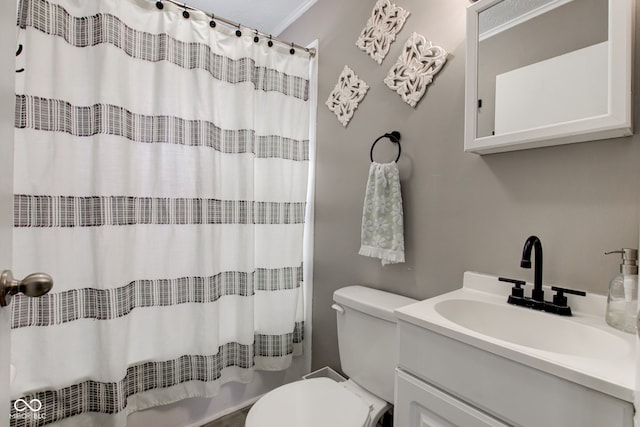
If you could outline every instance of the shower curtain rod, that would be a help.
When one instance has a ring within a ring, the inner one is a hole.
[[[239,28],[245,28],[253,31],[257,35],[268,38],[271,41],[278,42],[282,44],[306,51],[311,57],[314,57],[316,52],[314,48],[308,48],[294,43],[290,43],[286,41],[252,28],[243,26],[242,24],[217,16],[212,13],[209,13],[205,11],[175,0],[156,0],[156,5],[160,4],[164,1],[173,4],[177,7],[194,11],[199,11],[212,18],[212,20],[219,21],[229,26]]]

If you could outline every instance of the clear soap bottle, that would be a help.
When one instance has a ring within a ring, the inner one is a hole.
[[[606,321],[610,326],[629,333],[636,333],[637,328],[636,324],[638,313],[638,249],[623,248],[622,250],[607,252],[605,254],[619,253],[622,257],[622,262],[620,265],[620,274],[613,278],[610,283],[607,303],[606,316]]]

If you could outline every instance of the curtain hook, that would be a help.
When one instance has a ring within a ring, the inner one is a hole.
[[[211,28],[215,28],[216,27],[215,16],[212,12],[211,16],[211,20],[209,24]]]
[[[289,52],[291,55],[295,54],[295,51],[294,44],[292,41],[291,46],[291,50],[290,48]]]
[[[237,37],[241,37],[242,35],[242,31],[240,29],[241,25],[239,22],[237,25],[237,31],[236,29],[235,34]]]
[[[185,19],[188,19],[190,15],[188,11],[186,9],[186,4],[183,4],[183,10],[184,8],[182,15]]]
[[[164,7],[164,6],[161,0],[157,0],[155,4],[158,10],[159,8],[161,11]]]
[[[269,39],[268,44],[269,47],[273,47],[273,44],[272,37],[273,36],[269,35]]]
[[[258,30],[255,30],[255,34],[254,39],[253,39],[255,43],[258,43],[259,41]]]

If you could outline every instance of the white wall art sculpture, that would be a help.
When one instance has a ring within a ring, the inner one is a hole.
[[[342,125],[346,127],[358,106],[359,102],[363,99],[366,93],[369,88],[368,84],[359,78],[351,68],[345,66],[338,79],[338,82],[325,103],[329,109],[335,114]]]
[[[391,44],[395,39],[396,35],[401,29],[410,13],[404,9],[393,4],[388,0],[379,0],[374,7],[371,16],[356,42],[356,46],[365,52],[380,65],[388,52]]]
[[[384,81],[387,86],[398,93],[404,101],[413,107],[415,107],[426,91],[427,86],[432,82],[434,77],[440,70],[446,61],[447,53],[442,47],[434,46],[424,36],[414,33],[407,41],[401,54],[396,63],[390,70]]]

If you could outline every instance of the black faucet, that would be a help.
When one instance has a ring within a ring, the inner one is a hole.
[[[526,241],[524,245],[521,263],[521,267],[529,269],[531,268],[531,253],[533,248],[535,251],[534,278],[534,288],[532,292],[532,299],[539,302],[544,303],[544,292],[542,286],[542,278],[543,260],[542,245],[540,239],[536,236],[530,236]]]
[[[572,316],[571,310],[567,303],[567,298],[563,295],[566,293],[582,296],[587,294],[583,291],[575,290],[557,287],[550,288],[556,292],[552,302],[545,302],[542,279],[543,257],[541,240],[536,236],[530,236],[524,244],[521,262],[521,267],[531,269],[531,251],[535,250],[534,279],[534,287],[531,298],[524,297],[524,286],[527,284],[521,280],[499,277],[498,281],[507,282],[513,284],[512,290],[507,303],[526,307],[566,316]]]

